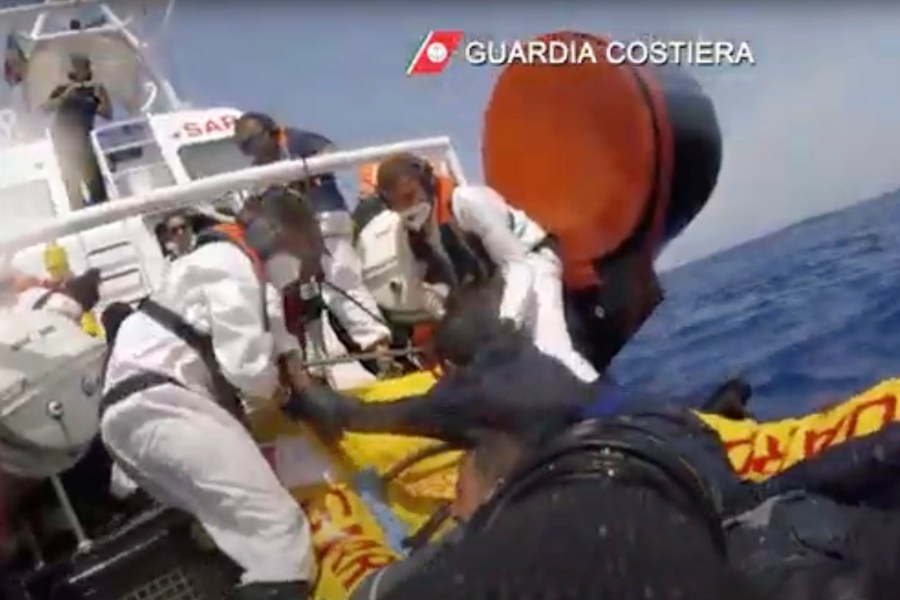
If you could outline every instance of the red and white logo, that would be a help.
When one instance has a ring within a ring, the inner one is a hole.
[[[425,37],[407,67],[407,75],[433,75],[441,73],[449,62],[454,52],[462,41],[464,36],[462,31],[431,30]]]

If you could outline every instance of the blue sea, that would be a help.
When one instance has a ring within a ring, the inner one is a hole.
[[[662,278],[667,297],[636,338],[622,352],[612,367],[616,379],[628,388],[684,401],[706,395],[729,376],[740,376],[755,388],[750,407],[759,418],[784,417],[819,408],[865,389],[880,380],[900,374],[900,191],[796,224],[781,231],[665,273]]]

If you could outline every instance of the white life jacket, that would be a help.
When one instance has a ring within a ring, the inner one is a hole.
[[[379,307],[393,317],[409,322],[414,322],[431,318],[430,304],[420,272],[421,268],[410,246],[407,232],[400,216],[393,211],[383,210],[364,225],[358,235],[356,247],[361,263],[362,278],[365,286],[371,293]]]

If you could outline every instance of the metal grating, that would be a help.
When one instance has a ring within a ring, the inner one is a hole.
[[[142,584],[119,598],[119,600],[207,600],[207,598],[197,590],[190,577],[179,567]]]
[[[170,510],[153,510],[135,518],[109,536],[97,539],[92,549],[58,565],[46,567],[29,577],[28,590],[30,600],[221,600],[230,594],[238,580],[239,569],[221,553],[202,549],[191,535],[191,519],[186,515]]]

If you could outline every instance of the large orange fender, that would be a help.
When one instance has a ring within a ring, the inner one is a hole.
[[[712,103],[688,73],[676,68],[612,64],[606,61],[607,38],[574,32],[559,32],[542,35],[539,39],[593,45],[597,63],[554,65],[510,64],[497,79],[484,118],[482,157],[486,181],[513,205],[522,209],[561,239],[566,281],[570,287],[585,288],[603,279],[602,263],[623,252],[642,256],[647,266],[669,240],[677,236],[705,205],[716,183],[721,163],[721,135]]]

